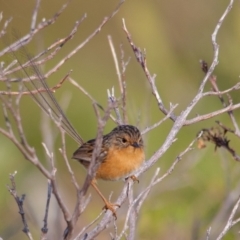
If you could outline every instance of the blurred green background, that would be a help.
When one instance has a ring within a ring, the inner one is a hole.
[[[124,3],[120,10],[88,44],[64,64],[62,68],[48,80],[51,86],[58,82],[72,68],[72,77],[76,80],[103,106],[107,105],[107,89],[115,87],[116,96],[120,96],[116,72],[107,37],[111,35],[120,59],[120,44],[124,45],[125,59],[131,58],[126,70],[128,120],[130,124],[138,125],[141,130],[165,117],[158,108],[142,69],[136,61],[122,28],[122,18],[124,18],[135,44],[146,51],[149,70],[157,75],[156,84],[165,105],[179,103],[175,113],[179,114],[189,103],[196,93],[203,76],[198,60],[203,59],[210,63],[213,57],[211,35],[218,21],[230,1],[189,1],[177,0],[169,1],[159,0],[143,1],[131,0]],[[195,239],[205,239],[207,228],[212,227],[212,239],[218,235],[223,228],[232,206],[229,202],[234,201],[240,192],[239,171],[239,164],[233,160],[229,153],[221,149],[214,153],[214,146],[209,144],[204,150],[195,149],[186,155],[168,178],[153,188],[140,213],[136,239]],[[25,208],[30,229],[35,236],[40,232],[45,206],[47,187],[47,181],[36,168],[26,161],[16,147],[5,137],[0,135],[1,146],[0,157],[0,214],[1,218],[0,237],[13,240],[25,238],[21,231],[22,225],[16,204],[5,186],[9,184],[9,173],[18,172],[16,176],[18,194],[26,193]],[[109,15],[117,5],[119,1],[80,1],[74,0],[67,8],[55,23],[37,34],[27,48],[34,55],[47,47],[57,39],[64,37],[70,32],[75,22],[87,12],[87,19],[81,24],[75,37],[65,45],[56,57],[44,66],[43,71],[49,70],[95,30],[105,16]],[[239,25],[239,2],[235,2],[232,10],[225,20],[217,38],[220,47],[219,64],[215,70],[220,90],[228,89],[239,81],[240,38]],[[70,102],[65,112],[82,137],[87,140],[95,137],[97,128],[96,117],[90,100],[66,81],[56,93],[56,97],[63,106],[70,97]],[[202,128],[207,128],[215,125],[214,121],[219,120],[228,126],[232,127],[228,114],[183,128],[178,135],[178,139],[156,165],[140,177],[140,184],[134,186],[134,194],[140,193],[149,183],[157,167],[161,168],[160,175],[164,174],[179,153],[184,150]],[[40,142],[45,141],[43,131],[49,122],[29,96],[21,100],[22,121],[28,141],[36,150],[43,164],[47,166],[49,163]],[[29,32],[31,16],[36,2],[28,1],[0,0],[0,8],[3,13],[3,20],[14,17],[8,30],[15,29],[23,35]],[[52,148],[56,157],[57,179],[61,194],[72,212],[75,202],[75,193],[63,160],[58,150],[61,146],[60,135]],[[172,126],[172,122],[168,120],[158,128],[145,135],[146,160],[161,146]],[[64,229],[65,224],[53,197],[50,210],[49,232],[53,239],[59,239],[62,233],[59,229]],[[88,192],[93,195],[90,206],[79,220],[77,229],[81,229],[98,215],[103,203],[91,188]],[[217,97],[205,97],[194,109],[190,117],[220,109],[222,105]],[[65,2],[61,0],[51,2],[43,0],[39,10],[38,21],[52,17]],[[117,197],[123,186],[122,182],[99,182],[99,186],[107,197],[113,189],[113,200]],[[81,185],[86,172],[75,161],[70,161]],[[67,148],[69,159],[78,145],[67,136]],[[236,225],[224,239],[239,239],[239,229]],[[127,203],[118,212],[119,232],[122,225]],[[230,135],[231,145],[234,149],[239,150],[239,139]],[[51,124],[47,135],[56,135],[59,131]],[[114,231],[111,227],[96,239],[109,239],[108,231]],[[234,102],[240,102],[239,91],[231,94]],[[105,134],[115,126],[110,120],[105,129]],[[223,207],[228,207],[227,214],[221,214]],[[234,114],[239,124],[239,109]],[[210,90],[211,86],[207,84],[206,90]],[[1,117],[1,127],[5,126]]]

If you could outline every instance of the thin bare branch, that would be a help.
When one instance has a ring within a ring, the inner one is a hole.
[[[73,79],[70,76],[69,78],[69,82],[79,89],[83,94],[84,92],[84,96],[85,94],[91,101],[93,103],[100,109],[104,112],[105,112],[105,109],[86,91],[82,86]],[[117,120],[111,113],[110,117],[113,121],[117,123]]]
[[[70,173],[71,178],[75,188],[76,188],[76,191],[79,191],[80,189],[80,188],[75,177],[75,175],[69,163],[69,162],[66,152],[66,147],[65,136],[65,132],[60,128],[59,128],[61,132],[62,142],[62,148],[58,150],[61,152],[61,153],[63,157],[69,173]]]
[[[103,215],[104,211],[101,211],[103,212],[99,212],[101,213],[91,222],[82,229],[78,234],[76,238],[73,239],[75,240],[79,240],[84,236],[82,236],[84,232],[92,226],[99,220],[102,215]]]
[[[213,91],[219,94],[217,94],[217,95],[223,106],[223,107],[227,107],[228,105],[232,104],[232,99],[230,95],[228,95],[229,100],[229,104],[227,104],[219,90],[219,88],[217,84],[217,77],[213,75],[211,75],[209,79],[210,82],[213,88]],[[233,111],[229,110],[231,111],[228,111],[229,116],[233,124],[238,135],[240,135],[240,130],[236,120],[233,114]],[[200,62],[202,66],[202,70],[206,73],[208,69],[208,66],[206,62],[202,60]],[[232,90],[230,91],[237,90],[240,88],[240,83],[238,83],[230,89]],[[227,91],[228,92],[229,88]]]
[[[118,78],[119,87],[121,94],[123,103],[127,101],[124,99],[123,99],[126,95],[124,91],[125,91],[125,88],[123,84],[122,74],[120,72],[119,65],[115,48],[113,43],[112,40],[111,36],[109,34],[108,39],[110,47],[114,62],[116,71]],[[116,109],[116,113],[119,124],[122,125],[124,122],[122,120],[118,109]],[[112,90],[113,94],[108,94],[110,95],[114,95],[114,88],[112,88]],[[114,97],[113,101],[115,99]],[[110,93],[110,91],[108,92]]]
[[[152,90],[152,92],[156,99],[158,104],[159,109],[166,115],[167,115],[169,111],[166,109],[161,98],[157,88],[155,84],[156,75],[151,75],[150,71],[148,69],[146,59],[146,53],[141,51],[141,49],[134,44],[130,34],[126,26],[125,21],[126,20],[122,19],[123,27],[123,29],[127,36],[128,41],[135,55],[137,61],[138,61],[142,68],[146,76]],[[176,118],[173,113],[172,115],[171,113],[170,120],[171,118],[174,122],[176,119]]]
[[[33,12],[32,18],[30,31],[33,31],[35,29],[36,25],[37,18],[38,12],[40,5],[41,0],[36,0],[36,5]]]
[[[47,239],[48,225],[48,215],[50,202],[52,190],[51,182],[52,181],[48,180],[48,184],[47,199],[46,205],[44,218],[43,220],[44,224],[41,230],[42,231],[41,240]]]
[[[230,105],[225,108],[215,111],[212,112],[208,114],[198,116],[194,118],[187,120],[185,120],[184,125],[185,126],[189,125],[205,120],[212,118],[221,114],[226,113],[226,112],[235,110],[239,108],[240,108],[240,103],[234,105]]]
[[[218,92],[214,91],[202,93],[204,94],[202,95],[203,97],[208,96],[214,96],[223,95],[229,93],[233,91],[238,90],[240,89],[240,82],[239,82],[232,87],[223,91],[216,91]]]
[[[17,129],[22,140],[23,141],[19,141],[19,140],[15,135],[13,131],[10,123],[6,114],[5,121],[8,127],[8,131],[4,130],[5,129],[0,128],[0,132],[12,141],[15,145],[20,151],[26,159],[36,166],[43,174],[46,178],[51,179],[50,174],[44,166],[39,162],[34,149],[30,147],[25,138],[20,116],[19,109],[15,110],[13,105],[4,98],[0,94],[0,98],[2,102],[4,107],[9,110],[13,117],[17,126]]]
[[[8,79],[10,78],[6,77],[11,74],[15,73],[19,71],[23,68],[31,67],[33,62],[34,62],[35,66],[38,66],[43,64],[52,59],[62,48],[67,42],[73,38],[77,31],[79,26],[83,21],[86,17],[86,13],[80,20],[76,22],[73,28],[69,34],[65,37],[56,41],[52,44],[46,49],[35,56],[33,57],[28,54],[29,57],[27,57],[26,62],[21,64],[14,68],[9,70],[3,69],[4,75],[5,76],[1,76],[0,80],[3,81],[19,82],[19,78]],[[61,67],[64,62],[62,64],[57,67],[59,68],[53,68],[47,73],[43,76],[46,80],[48,78]],[[26,82],[30,81],[28,76],[26,77],[21,79],[22,82]],[[51,50],[52,52],[44,58],[38,61],[36,61],[36,60],[50,52]],[[38,75],[34,75],[30,77],[32,81],[33,80],[38,79]],[[22,49],[24,49],[23,46],[22,44]],[[24,55],[25,53],[27,51],[24,51]],[[14,49],[12,49],[13,53]]]
[[[122,104],[123,120],[124,124],[126,124],[128,122],[126,106],[127,89],[126,85],[126,81],[125,76],[126,68],[130,60],[130,57],[126,63],[124,60],[124,53],[123,46],[121,43],[120,47],[121,53],[121,79],[123,88],[122,97]]]
[[[0,32],[0,38],[1,38],[6,34],[6,30],[9,24],[12,20],[12,18],[8,18],[10,19],[6,20],[2,29]],[[1,15],[2,18],[2,13],[0,13]]]
[[[108,88],[107,91],[109,101],[111,101],[112,105],[115,106],[114,109],[117,119],[116,119],[118,124],[120,125],[124,124],[123,123],[120,113],[119,109],[118,104],[119,101],[116,99],[114,91],[114,87],[110,90],[112,90],[111,92]]]
[[[58,70],[60,66],[61,66],[69,59],[74,55],[88,43],[94,37],[100,32],[103,27],[110,19],[116,15],[119,10],[121,6],[125,1],[126,0],[121,0],[117,7],[116,8],[109,16],[105,17],[101,23],[88,37],[73,50],[66,56],[54,67],[46,74],[46,78],[54,72]]]
[[[53,153],[50,152],[47,147],[43,142],[42,144],[43,146],[51,164],[52,171],[51,172],[51,178],[49,179],[51,182],[52,189],[52,193],[53,193],[60,208],[61,209],[64,216],[65,221],[68,222],[69,218],[70,218],[70,214],[66,206],[66,204],[63,200],[63,199],[60,195],[58,187],[56,181],[56,175],[57,169],[55,167]]]
[[[67,7],[71,1],[72,0],[68,0],[61,8],[52,18],[48,19],[49,20],[44,19],[38,24],[36,28],[26,35],[9,46],[4,49],[0,52],[0,56],[2,56],[8,52],[15,51],[25,45],[29,43],[36,34],[43,29],[55,23],[58,18],[63,12]]]
[[[211,227],[209,227],[207,231],[206,238],[206,240],[210,240]]]
[[[19,209],[19,213],[21,216],[21,217],[24,227],[22,230],[27,236],[30,240],[33,240],[32,235],[30,231],[26,220],[25,213],[23,207],[23,203],[25,199],[25,194],[23,194],[20,198],[17,193],[15,179],[14,179],[17,172],[10,174],[11,187],[9,186],[7,186],[8,189],[10,193],[14,198],[17,204]]]
[[[44,88],[40,88],[36,90],[32,90],[31,92],[27,91],[0,91],[0,95],[13,95],[11,96],[26,95],[37,94],[46,92],[49,90],[47,90]],[[48,89],[50,90],[49,91],[51,91],[53,93],[58,89],[62,87],[63,84],[67,79],[71,73],[73,71],[70,71],[62,80],[53,87]]]
[[[141,133],[143,135],[156,128],[162,124],[162,123],[168,119],[169,119],[171,114],[178,105],[176,104],[177,105],[173,105],[171,106],[169,111],[167,115],[162,119],[158,122],[149,127],[145,128]]]
[[[221,240],[234,225],[240,221],[240,219],[237,219],[237,221],[233,221],[233,219],[239,207],[240,203],[240,197],[239,197],[236,203],[233,208],[228,220],[226,225],[225,226],[223,230],[219,235],[216,240]]]

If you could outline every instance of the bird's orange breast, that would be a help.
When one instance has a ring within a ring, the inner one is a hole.
[[[143,162],[144,162],[145,156],[144,152],[142,148],[135,148],[131,146],[127,146],[129,147],[117,149],[115,148],[110,148],[108,151],[107,157],[98,169],[96,174],[96,178],[107,180],[112,180],[112,181],[127,177],[129,176],[140,167]]]

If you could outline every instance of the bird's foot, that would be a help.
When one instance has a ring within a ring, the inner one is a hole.
[[[104,205],[103,210],[108,210],[112,211],[112,213],[115,218],[116,220],[117,218],[115,207],[119,207],[120,209],[120,205],[118,204],[114,204],[110,202],[106,201],[105,203],[105,207]]]
[[[126,180],[130,178],[131,180],[132,178],[133,182],[138,182],[139,184],[139,180],[135,175],[131,175],[133,176],[128,176],[130,177],[126,178]]]

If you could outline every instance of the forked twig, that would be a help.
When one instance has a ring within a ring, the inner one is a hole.
[[[240,204],[240,196],[239,196],[236,203],[233,208],[226,224],[223,230],[217,238],[216,240],[221,240],[231,228],[239,222],[240,222],[240,218],[239,218],[235,220],[233,220],[234,216],[235,216]]]
[[[24,227],[22,230],[27,236],[30,240],[33,240],[32,235],[30,231],[26,220],[25,213],[23,207],[23,203],[25,199],[25,194],[23,194],[20,198],[17,193],[15,179],[14,179],[17,172],[12,173],[14,174],[10,174],[11,187],[9,186],[7,186],[8,189],[10,193],[14,198],[17,204],[19,209],[19,213],[21,216],[21,217]]]

